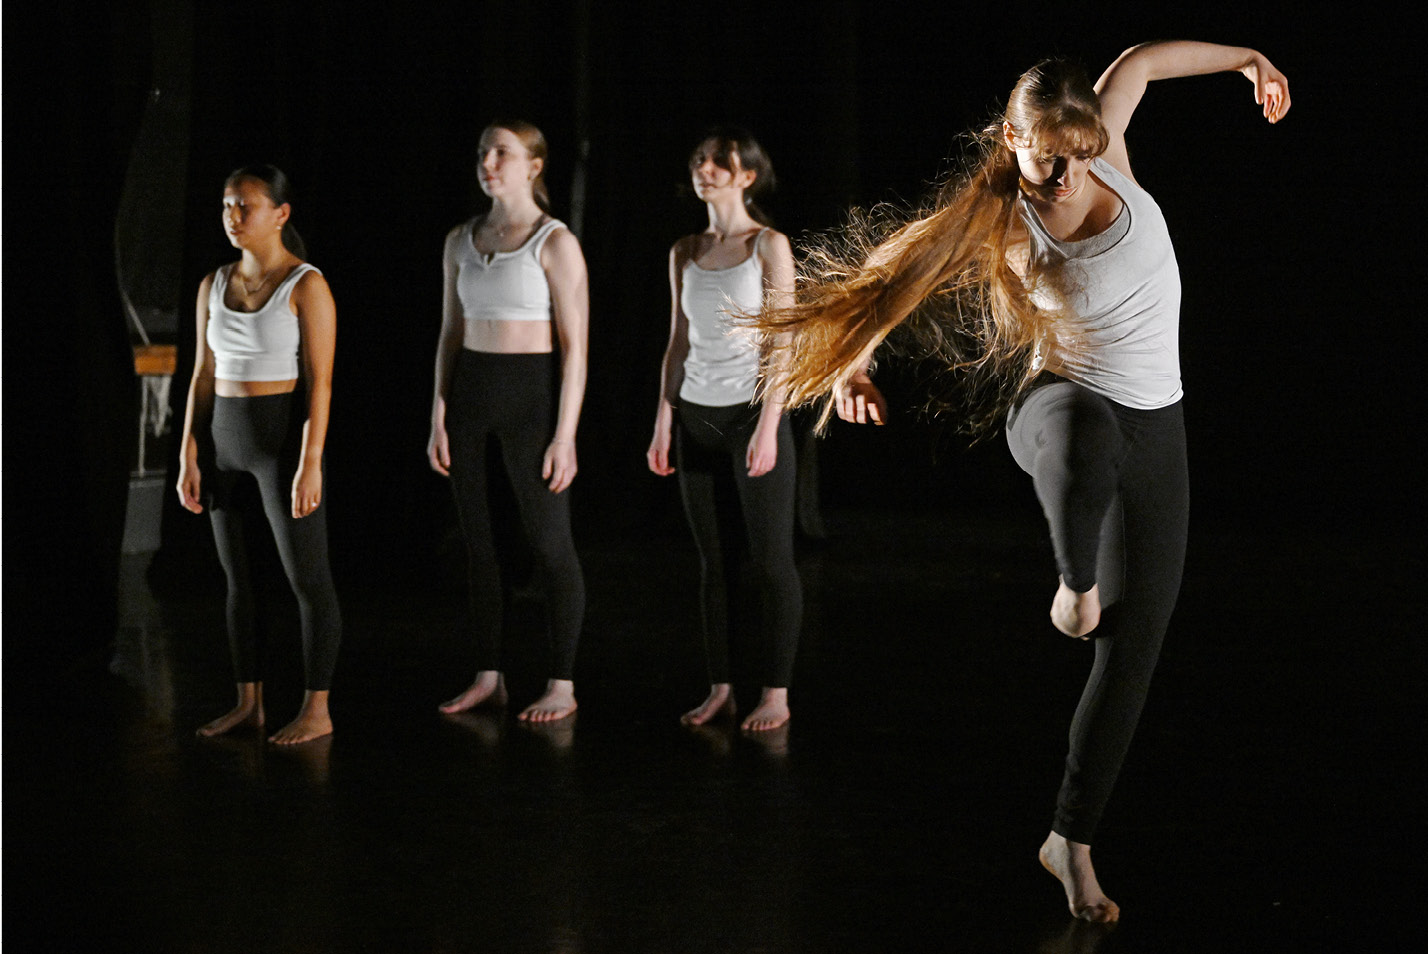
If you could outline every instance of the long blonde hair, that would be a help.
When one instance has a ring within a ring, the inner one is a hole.
[[[845,226],[804,246],[800,256],[796,302],[787,308],[765,311],[752,324],[767,334],[785,335],[789,345],[782,381],[789,404],[805,404],[827,397],[819,425],[828,419],[835,391],[861,369],[893,330],[904,325],[903,349],[952,371],[956,401],[944,396],[939,403],[961,407],[961,429],[977,435],[992,430],[1039,370],[1034,359],[1067,317],[1036,305],[1031,293],[1048,285],[1065,298],[1061,270],[1029,263],[1025,276],[1018,276],[1006,260],[1017,220],[1020,173],[1016,158],[1002,138],[1005,121],[1017,137],[1044,151],[1100,154],[1109,143],[1095,91],[1081,68],[1064,60],[1046,60],[1024,73],[1012,91],[1005,114],[974,136],[974,157],[940,189],[932,202],[909,216],[883,205],[869,213],[854,212]]]

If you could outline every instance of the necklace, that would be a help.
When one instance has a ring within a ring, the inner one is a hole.
[[[244,291],[245,297],[250,297],[263,289],[266,285],[272,276],[277,270],[277,265],[264,273],[261,282],[255,287],[250,287],[247,281],[241,273],[241,271],[235,271],[238,279]]]

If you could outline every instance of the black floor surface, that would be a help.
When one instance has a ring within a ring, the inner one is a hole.
[[[190,952],[783,952],[1392,951],[1421,919],[1423,562],[1390,531],[1353,533],[1195,528],[1185,586],[1140,731],[1094,850],[1102,883],[1125,913],[1113,931],[1070,922],[1059,886],[1036,863],[1060,775],[1065,733],[1091,649],[1056,634],[1044,619],[1055,577],[1035,514],[844,513],[829,515],[829,540],[800,545],[808,607],[788,729],[759,739],[726,724],[690,731],[676,721],[704,692],[694,604],[697,571],[689,538],[668,528],[581,539],[591,602],[578,675],[579,713],[547,728],[522,727],[512,716],[541,686],[533,601],[522,597],[511,615],[511,710],[446,719],[434,707],[470,679],[459,630],[463,589],[453,576],[400,567],[341,580],[347,635],[333,698],[335,737],[287,751],[248,735],[201,742],[192,732],[232,700],[218,588],[148,584],[147,557],[127,557],[114,661],[42,676],[7,706],[5,934],[12,950]],[[290,623],[277,625],[267,694],[270,729],[292,716],[301,690],[296,636]]]

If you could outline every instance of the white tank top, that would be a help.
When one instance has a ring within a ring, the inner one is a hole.
[[[216,270],[210,289],[206,341],[215,358],[215,377],[235,381],[278,381],[294,379],[299,376],[300,331],[298,321],[290,306],[291,294],[299,279],[309,271],[321,272],[309,263],[298,264],[277,287],[262,308],[252,312],[237,311],[223,304],[232,269],[239,263],[233,263]]]
[[[1030,233],[1032,257],[1039,262],[1064,262],[1072,293],[1069,307],[1076,320],[1079,341],[1054,344],[1047,358],[1057,373],[1127,407],[1149,410],[1169,406],[1182,398],[1178,343],[1178,330],[1181,287],[1176,259],[1163,214],[1149,194],[1099,157],[1091,163],[1092,172],[1121,198],[1125,206],[1116,222],[1102,234],[1077,242],[1058,241],[1049,234],[1030,205],[1020,199],[1021,214]],[[1033,289],[1032,298],[1045,308],[1055,304]]]
[[[715,407],[749,403],[756,395],[760,362],[760,346],[754,335],[734,325],[730,314],[754,314],[762,309],[764,298],[763,268],[757,251],[761,234],[755,238],[753,252],[742,263],[723,269],[704,269],[691,260],[684,265],[681,283],[680,306],[688,321],[689,350],[684,363],[684,377],[679,397],[692,403]]]
[[[542,225],[517,249],[507,252],[480,253],[474,245],[475,218],[453,232],[448,239],[447,250],[448,260],[456,267],[456,287],[465,320],[548,321],[552,320],[552,306],[548,282],[539,258],[544,244],[556,229],[565,227],[563,223],[552,218]]]

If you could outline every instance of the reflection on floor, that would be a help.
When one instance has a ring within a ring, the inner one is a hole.
[[[1111,932],[1069,921],[1059,887],[1035,862],[1060,772],[1066,726],[1090,652],[1055,634],[1044,619],[1055,578],[1035,515],[843,514],[829,516],[830,540],[801,552],[808,610],[789,727],[764,737],[743,736],[729,722],[688,731],[676,716],[703,697],[692,546],[679,534],[634,534],[583,547],[591,601],[577,684],[582,709],[570,720],[535,729],[513,721],[542,679],[534,602],[521,598],[511,621],[511,709],[443,718],[434,709],[470,679],[459,633],[462,593],[448,575],[414,589],[413,574],[345,580],[346,640],[333,697],[336,736],[288,751],[248,734],[200,742],[192,730],[231,703],[219,594],[211,580],[155,598],[138,557],[125,566],[122,627],[112,664],[58,675],[54,713],[7,710],[6,934],[50,939],[28,950],[356,952],[1294,951],[1367,949],[1407,919],[1420,880],[1403,847],[1421,741],[1422,647],[1408,580],[1422,577],[1384,545],[1197,529],[1184,593],[1141,729],[1095,851],[1104,886],[1126,913]],[[289,719],[301,691],[296,636],[278,598],[267,700],[271,727]],[[1310,584],[1331,564],[1353,598],[1327,601]]]

